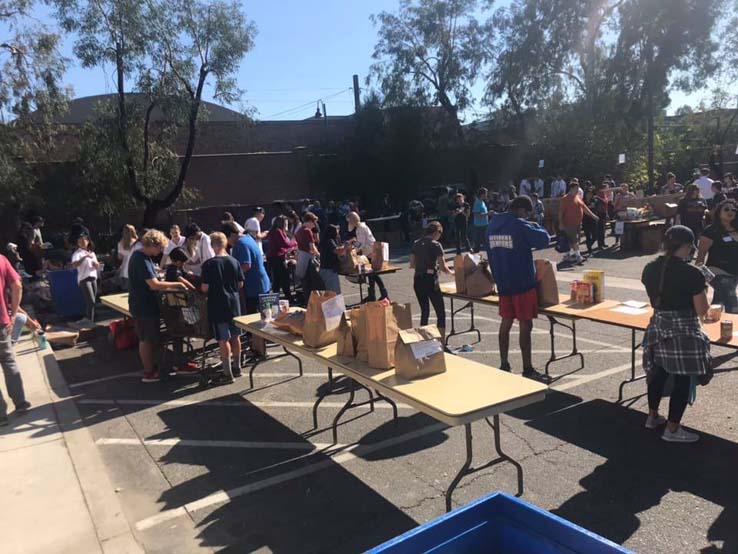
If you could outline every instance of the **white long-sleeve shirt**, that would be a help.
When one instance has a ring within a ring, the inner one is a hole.
[[[366,223],[360,222],[356,229],[356,235],[357,247],[361,249],[362,253],[365,255],[371,254],[373,246],[376,240],[371,230]]]

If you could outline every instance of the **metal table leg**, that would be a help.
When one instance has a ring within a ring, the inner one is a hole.
[[[494,415],[493,418],[494,423],[490,422],[489,418],[485,418],[486,423],[493,429],[494,444],[498,457],[491,460],[485,464],[477,467],[471,467],[473,459],[473,440],[471,423],[465,424],[465,434],[466,458],[464,463],[459,471],[450,484],[445,494],[446,508],[447,512],[451,511],[452,505],[452,496],[454,491],[460,482],[464,477],[483,470],[500,463],[505,462],[511,463],[517,469],[517,477],[518,491],[516,496],[522,496],[524,490],[523,471],[522,467],[519,463],[503,452],[501,448],[500,427],[499,415]]]
[[[350,383],[349,396],[346,402],[335,416],[331,425],[332,429],[333,444],[337,444],[337,430],[338,424],[341,418],[349,409],[359,407],[370,404],[370,408],[373,412],[375,399],[369,388],[347,377]],[[357,388],[363,388],[369,392],[369,399],[363,402],[354,403],[355,393]],[[392,406],[395,419],[397,418],[397,406],[393,401],[386,397],[375,391],[378,400],[382,400],[387,402]],[[315,427],[317,430],[317,406],[323,398],[319,398],[314,407],[314,421]]]
[[[573,357],[579,357],[580,361],[580,366],[573,371],[576,371],[583,369],[584,365],[584,359],[583,354],[579,353],[577,349],[576,319],[571,319],[571,326],[565,324],[559,321],[554,316],[548,315],[547,316],[550,326],[550,338],[551,354],[549,360],[545,366],[545,374],[549,376],[549,366],[553,363]],[[555,326],[557,325],[570,330],[572,337],[573,346],[571,352],[563,356],[559,357],[556,356],[555,345]]]
[[[476,328],[474,316],[475,315],[474,308],[474,302],[468,301],[459,308],[457,309],[454,308],[454,297],[450,296],[451,312],[451,329],[449,334],[445,337],[444,346],[447,346],[450,338],[454,336],[457,336],[473,332],[477,334],[477,339],[474,344],[481,342],[481,332]],[[469,308],[471,317],[470,326],[468,329],[461,331],[456,331],[455,315]]]
[[[638,348],[642,347],[642,342],[638,344],[636,342],[636,330],[631,328],[631,345],[632,349],[631,354],[631,378],[620,383],[619,390],[618,403],[622,402],[624,393],[624,387],[628,384],[642,380],[646,378],[646,374],[636,377],[636,352]]]
[[[294,354],[290,352],[284,347],[282,347],[285,353],[272,356],[266,355],[257,359],[252,365],[249,374],[250,388],[254,388],[254,373],[258,365],[263,362],[280,358],[285,357],[291,357],[298,361],[298,366],[299,376],[303,376],[303,366],[302,362],[300,358]]]

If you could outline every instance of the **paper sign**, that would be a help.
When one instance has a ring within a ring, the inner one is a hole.
[[[329,331],[336,329],[339,325],[342,316],[346,310],[344,299],[342,295],[337,295],[337,296],[323,303],[321,307],[322,309],[326,325],[326,330]]]
[[[628,300],[630,301],[623,302],[622,305],[630,307],[630,308],[639,309],[645,308],[648,304],[645,302],[636,301],[632,300]]]
[[[540,161],[539,159],[538,167],[542,169],[545,165],[545,160],[541,159]]]
[[[382,246],[383,254],[383,258],[385,262],[389,262],[389,243],[383,241]]]
[[[264,313],[268,305],[270,308],[279,306],[280,295],[277,293],[269,293],[267,294],[260,294],[258,298],[259,313]]]
[[[615,224],[614,231],[616,235],[623,235],[624,233],[624,222],[622,221],[617,221]]]
[[[738,155],[738,147],[737,145],[736,151],[736,155]]]
[[[420,341],[422,342],[413,343],[410,345],[414,358],[418,360],[430,357],[443,351],[441,344],[435,340]]]
[[[625,164],[626,162],[626,155],[624,154],[620,154],[618,163],[621,164]]]
[[[648,309],[638,309],[626,306],[621,306],[617,308],[615,308],[611,311],[615,312],[620,313],[628,315],[642,315],[648,313]]]

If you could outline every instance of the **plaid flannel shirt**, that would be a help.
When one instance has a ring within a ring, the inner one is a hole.
[[[656,310],[650,321],[645,333],[643,341],[643,366],[648,375],[657,367],[662,367],[667,373],[681,375],[704,375],[710,373],[712,366],[712,362],[709,339],[702,330],[699,319],[694,312],[661,310]]]

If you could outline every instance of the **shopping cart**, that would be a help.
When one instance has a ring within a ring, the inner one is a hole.
[[[173,353],[177,349],[182,355],[184,346],[194,359],[199,356],[200,370],[199,374],[200,386],[206,386],[216,379],[217,372],[207,367],[207,361],[210,354],[217,350],[212,331],[207,314],[207,297],[197,291],[166,291],[159,294],[160,312],[165,328],[165,337],[162,352],[162,357],[166,356],[170,346]],[[202,346],[197,350],[193,344],[193,340],[202,341]]]

